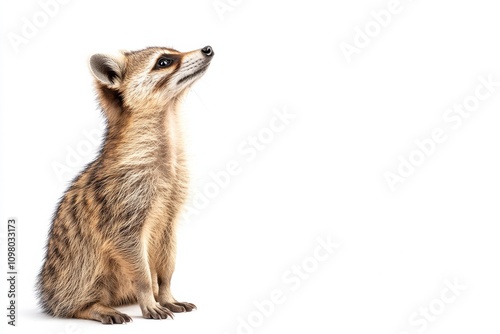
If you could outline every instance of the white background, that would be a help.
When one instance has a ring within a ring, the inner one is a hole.
[[[68,1],[35,33],[16,49],[8,39],[43,10],[38,1],[2,1],[0,10],[1,34],[0,134],[1,138],[1,221],[13,216],[18,219],[18,328],[6,326],[6,279],[1,279],[2,325],[11,333],[29,328],[37,333],[77,333],[134,332],[155,329],[171,333],[489,333],[498,332],[500,308],[499,234],[500,166],[499,152],[500,86],[455,130],[443,118],[446,110],[474,95],[480,75],[500,82],[500,6],[492,1],[401,1],[398,13],[348,61],[340,49],[343,42],[353,45],[357,29],[377,28],[371,12],[386,9],[391,1],[305,1],[223,0],[231,8],[220,16],[212,1]],[[92,321],[51,319],[39,312],[34,293],[34,281],[42,262],[47,233],[54,207],[73,176],[94,157],[98,145],[89,146],[84,131],[96,131],[102,122],[86,61],[92,53],[159,45],[189,51],[210,44],[216,53],[210,68],[183,104],[194,195],[210,182],[210,173],[224,170],[228,161],[237,161],[241,169],[201,210],[180,224],[178,262],[172,286],[176,298],[196,303],[199,309],[171,320],[155,321],[142,319],[137,305],[120,308],[135,320],[126,326],[104,326]],[[397,173],[400,155],[406,159],[418,148],[414,141],[429,138],[435,128],[442,128],[447,138],[392,192],[383,173]],[[273,109],[285,109],[296,116],[251,159],[237,150],[240,145],[249,145],[247,137],[264,133],[274,116]],[[341,245],[322,262],[311,258],[318,245],[317,238],[334,240]],[[284,294],[284,300],[263,316],[253,304],[269,298],[275,288]],[[71,150],[88,149],[62,178],[54,170],[54,164],[65,164]],[[299,288],[284,279],[293,265],[305,265],[309,276],[301,279]],[[448,279],[465,287],[449,304],[440,300]],[[431,307],[432,322],[417,314]],[[2,248],[5,253],[5,226],[2,231]]]

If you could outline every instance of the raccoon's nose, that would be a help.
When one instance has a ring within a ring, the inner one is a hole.
[[[200,50],[205,56],[210,57],[214,55],[213,48],[212,50],[211,46],[207,46]]]

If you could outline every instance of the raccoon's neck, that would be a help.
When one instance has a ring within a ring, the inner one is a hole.
[[[113,159],[113,162],[124,168],[132,168],[139,167],[148,170],[162,170],[170,165],[176,165],[178,157],[183,152],[182,143],[182,135],[180,129],[177,110],[176,106],[171,106],[160,111],[147,114],[132,110],[124,110],[122,114],[123,118],[118,122],[114,124],[109,124],[103,150],[103,159]]]

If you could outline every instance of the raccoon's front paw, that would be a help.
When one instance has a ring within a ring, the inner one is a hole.
[[[166,307],[162,306],[158,303],[153,304],[145,306],[141,306],[141,310],[144,318],[149,319],[167,319],[168,317],[173,318],[174,316],[172,312]]]
[[[177,313],[186,312],[190,312],[194,309],[197,309],[196,305],[186,302],[180,302],[174,301],[176,302],[170,303],[166,302],[161,304],[163,306],[167,308],[171,311]]]

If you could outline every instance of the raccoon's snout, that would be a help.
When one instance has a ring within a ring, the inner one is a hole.
[[[214,54],[213,50],[211,46],[205,46],[201,51],[204,55],[208,57],[212,57]]]

